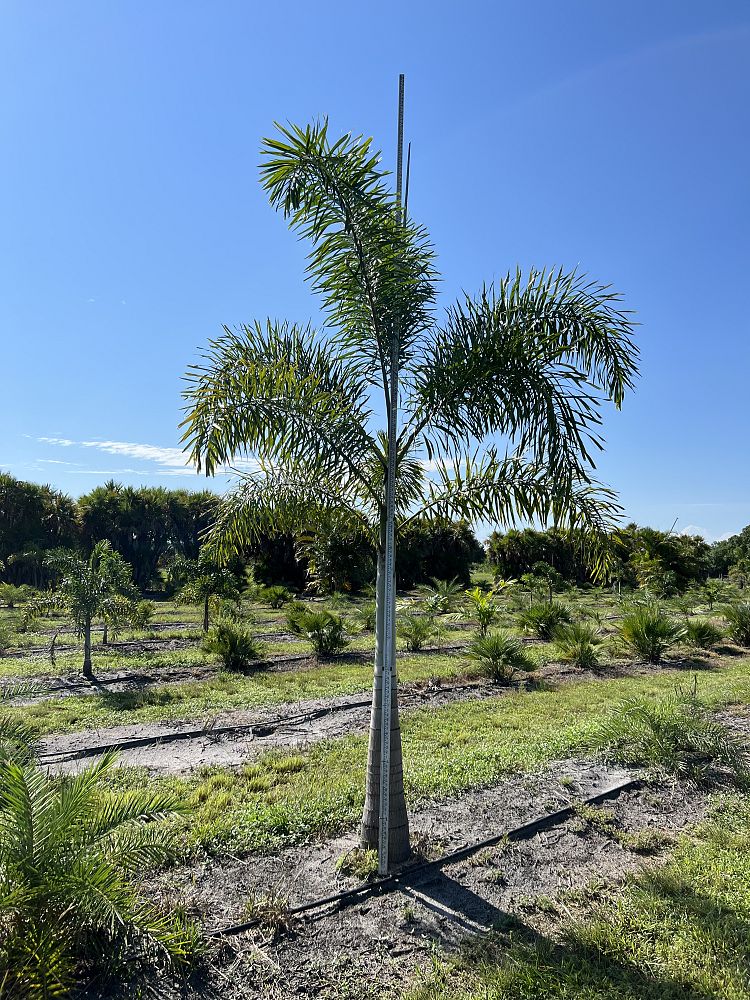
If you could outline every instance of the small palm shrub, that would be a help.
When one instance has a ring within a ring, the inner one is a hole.
[[[33,589],[27,585],[16,586],[9,583],[0,583],[0,603],[11,609],[17,605],[27,601],[33,596]]]
[[[750,647],[750,601],[744,601],[724,607],[723,614],[728,623],[728,632],[732,640],[741,646]]]
[[[474,640],[469,649],[469,658],[476,663],[480,673],[497,683],[508,683],[517,671],[530,672],[534,671],[537,665],[525,649],[521,640],[507,631],[499,630],[485,636],[481,636]]]
[[[660,663],[664,655],[672,646],[685,638],[685,628],[673,620],[658,604],[645,603],[633,607],[625,613],[617,629],[619,639],[628,650],[648,663],[656,664]]]
[[[330,656],[341,651],[349,645],[345,624],[342,616],[338,615],[326,610],[317,611],[306,609],[298,612],[295,617],[293,630],[309,642],[317,656],[322,657]]]
[[[723,631],[709,619],[696,619],[685,622],[685,640],[688,645],[698,649],[709,649],[719,643],[724,637]]]
[[[404,641],[406,650],[410,652],[419,652],[435,634],[436,630],[433,621],[429,616],[409,614],[403,614],[397,624],[397,635]]]
[[[263,645],[240,623],[225,619],[219,619],[204,636],[201,649],[205,652],[219,657],[224,668],[229,671],[242,669],[246,665],[263,657]]]
[[[728,773],[739,784],[745,784],[750,776],[750,751],[740,736],[723,723],[712,717],[693,691],[686,693],[679,690],[674,694],[653,700],[645,698],[631,698],[622,701],[608,720],[597,729],[589,741],[591,748],[602,750],[608,759],[622,764],[641,766],[699,780],[705,780],[719,769]]]
[[[130,613],[130,621],[134,629],[145,630],[152,621],[155,610],[155,606],[152,601],[142,600],[134,604]]]
[[[294,600],[288,603],[285,609],[285,620],[289,631],[295,634],[302,634],[301,619],[311,613],[311,608],[303,602]]]
[[[271,608],[276,609],[280,608],[292,599],[292,595],[287,587],[280,585],[269,585],[258,589],[257,596],[260,601],[268,604]]]
[[[3,996],[40,1000],[68,995],[75,987],[113,975],[132,975],[139,962],[185,965],[198,945],[194,927],[175,913],[164,914],[138,895],[133,882],[145,870],[174,856],[177,839],[173,825],[162,822],[182,810],[171,794],[148,788],[119,793],[105,792],[101,786],[117,764],[112,753],[74,777],[54,780],[34,763],[7,760],[0,762],[0,975]]]
[[[586,623],[570,623],[559,626],[553,636],[555,651],[560,660],[568,662],[581,669],[591,669],[597,666],[599,662],[597,649],[602,645],[603,639],[598,628]]]
[[[10,760],[22,765],[31,762],[35,759],[39,746],[38,734],[36,730],[15,713],[3,710],[0,714],[0,766]],[[0,686],[0,705],[12,699],[30,697],[39,690],[31,682],[21,682],[17,684],[7,684]],[[0,877],[0,927],[2,927],[2,881]],[[0,996],[2,996],[2,978],[0,974]],[[3,820],[0,816],[0,827]]]
[[[459,599],[462,589],[457,577],[450,580],[442,580],[434,578],[431,581],[432,586],[423,588],[425,605],[435,614],[447,614],[453,611]]]
[[[562,602],[554,601],[539,603],[532,605],[517,616],[518,625],[526,632],[546,641],[550,640],[560,626],[571,622],[571,612]]]
[[[376,605],[375,601],[367,601],[355,609],[353,616],[355,623],[365,632],[374,632],[376,625]]]
[[[483,592],[478,586],[470,590],[465,591],[465,596],[467,601],[469,617],[477,623],[480,637],[486,636],[488,630],[498,617],[500,609],[493,595]]]

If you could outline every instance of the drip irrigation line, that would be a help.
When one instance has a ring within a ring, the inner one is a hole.
[[[496,845],[505,840],[514,841],[525,840],[572,817],[578,805],[592,805],[640,785],[640,779],[632,777],[605,788],[588,797],[553,812],[537,817],[518,826],[465,846],[434,860],[424,861],[353,888],[308,901],[289,908],[288,915],[295,916],[336,904],[335,912],[369,896],[385,894],[398,889],[400,885],[411,885],[414,879],[460,861],[482,850]],[[208,932],[207,936],[214,939],[238,935],[262,924],[262,918],[255,918],[240,924],[223,926]]]
[[[109,751],[118,751],[165,744],[179,741],[205,738],[210,739],[246,733],[261,738],[281,729],[310,722],[329,715],[371,707],[372,699],[370,695],[360,700],[330,705],[292,716],[281,716],[265,721],[217,727],[207,727],[174,731],[152,736],[134,737],[99,745],[83,747],[75,750],[42,752],[37,756],[46,764],[65,763],[101,755]],[[436,688],[434,692],[422,694],[422,699],[426,700],[440,693],[482,689],[484,685],[462,684]],[[404,693],[407,697],[421,694],[407,689]]]
[[[166,668],[165,677],[154,676],[155,670],[148,673],[134,673],[98,678],[95,684],[84,680],[67,682],[63,680],[47,685],[36,694],[22,700],[27,701],[43,700],[46,695],[59,691],[72,692],[81,689],[89,690],[93,687],[149,680],[156,682],[169,682],[169,668]],[[283,655],[255,661],[249,664],[247,670],[237,672],[249,675],[267,669],[273,669],[283,665],[309,661],[315,655],[311,652],[299,654]],[[467,642],[426,648],[419,652],[427,654],[440,654],[460,651],[467,648]],[[371,662],[372,650],[344,652],[339,654],[337,659],[350,660],[360,659],[364,662]],[[196,674],[202,671],[209,675],[218,672],[215,665],[207,664],[203,667],[197,664]],[[415,654],[400,650],[397,654],[398,660]],[[175,674],[192,670],[189,666],[180,666],[175,669]],[[57,647],[58,653],[62,647]]]

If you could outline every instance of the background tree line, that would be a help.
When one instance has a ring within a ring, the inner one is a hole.
[[[219,498],[210,491],[171,490],[161,487],[129,487],[110,481],[76,500],[48,486],[25,482],[0,472],[0,580],[17,585],[27,584],[44,590],[50,583],[54,571],[45,559],[52,550],[71,549],[89,556],[98,542],[104,539],[132,567],[133,581],[141,592],[169,586],[169,580],[159,572],[178,560],[198,561],[202,534],[213,521]],[[244,552],[244,563],[253,565],[257,582],[268,584],[283,584],[300,589],[313,582],[323,590],[358,590],[375,580],[375,550],[365,533],[337,528],[320,518],[308,533],[295,536],[286,534],[264,535]],[[484,550],[466,523],[425,519],[412,522],[400,543],[399,585],[407,588],[435,577],[470,583],[471,565],[484,559]]]
[[[742,587],[750,584],[750,525],[730,539],[710,545],[700,536],[679,535],[631,523],[613,533],[610,583],[627,588],[641,586],[664,596],[682,592],[694,584],[710,577],[725,576],[732,578]],[[487,556],[498,577],[518,579],[544,565],[552,567],[566,583],[584,585],[591,582],[590,572],[578,548],[566,532],[552,528],[544,531],[529,529],[492,533],[487,542]]]
[[[165,586],[160,571],[177,559],[198,560],[202,534],[213,521],[219,498],[210,491],[171,490],[161,487],[129,487],[110,481],[75,500],[51,487],[23,481],[0,472],[0,581],[47,588],[53,571],[44,559],[52,549],[71,549],[89,555],[98,541],[105,539],[132,567],[134,583],[141,592]],[[591,582],[590,571],[578,547],[565,531],[525,529],[491,533],[484,549],[466,522],[418,518],[405,529],[399,545],[398,584],[405,588],[437,578],[469,584],[471,566],[487,557],[498,577],[518,579],[543,563],[553,568],[565,582],[583,585]],[[665,595],[681,592],[694,583],[716,575],[730,577],[741,587],[750,585],[750,525],[732,537],[709,546],[700,536],[685,536],[630,524],[614,533],[611,581],[624,587],[646,586]],[[314,582],[322,591],[358,590],[374,581],[376,551],[364,532],[329,524],[322,516],[309,533],[296,536],[281,534],[263,536],[245,552],[245,562],[254,566],[255,579],[262,584],[283,584],[300,589]]]

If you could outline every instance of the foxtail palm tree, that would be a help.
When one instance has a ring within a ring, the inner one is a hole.
[[[46,563],[59,574],[58,591],[76,628],[78,636],[84,639],[83,675],[88,679],[93,679],[91,651],[91,636],[92,624],[95,617],[103,617],[105,624],[123,620],[123,609],[118,599],[127,598],[130,608],[135,609],[134,599],[137,593],[132,578],[132,567],[112,548],[108,539],[95,543],[88,560],[69,550],[56,550],[47,557]]]
[[[326,123],[278,128],[277,136],[263,141],[261,178],[272,204],[311,245],[308,275],[321,300],[327,323],[323,332],[286,322],[258,321],[212,340],[200,364],[189,369],[183,440],[198,468],[210,474],[232,460],[245,460],[245,470],[222,502],[208,545],[225,558],[268,529],[306,529],[322,510],[347,525],[358,524],[368,532],[377,549],[375,674],[362,843],[370,848],[378,844],[381,692],[385,657],[388,440],[396,441],[395,518],[397,530],[419,515],[481,519],[507,526],[528,519],[564,525],[586,538],[590,551],[600,551],[619,510],[614,494],[594,481],[592,454],[602,445],[599,429],[603,401],[619,407],[638,369],[631,322],[614,292],[575,273],[552,271],[517,272],[454,303],[438,322],[435,308],[437,275],[427,231],[402,215],[369,140],[346,135],[332,142]],[[410,853],[395,677],[392,696],[389,856],[396,863]]]

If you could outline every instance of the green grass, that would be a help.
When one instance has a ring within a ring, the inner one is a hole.
[[[407,794],[412,806],[421,799],[447,797],[473,787],[490,786],[507,773],[531,770],[580,750],[596,727],[607,717],[613,704],[626,695],[655,696],[674,689],[676,673],[664,672],[645,676],[563,684],[556,690],[515,693],[485,701],[458,703],[436,710],[423,709],[405,716],[402,724]],[[150,778],[152,784],[166,784],[195,804],[196,810],[187,827],[186,849],[245,851],[266,850],[313,835],[330,835],[356,824],[362,807],[366,758],[366,737],[358,735],[314,745],[302,756],[294,755],[295,768],[286,770],[284,753],[272,753],[242,770],[216,769],[188,777]],[[745,659],[704,675],[699,692],[708,703],[750,702],[750,680]],[[123,771],[121,782],[140,784],[144,773]]]
[[[750,999],[750,963],[747,944],[750,933],[750,798],[735,798],[718,806],[712,819],[689,836],[681,837],[666,866],[633,876],[624,890],[618,889],[582,921],[563,920],[548,934],[537,934],[519,921],[486,937],[468,942],[456,961],[436,964],[428,980],[407,994],[409,1000],[601,1000],[695,1000],[699,998]]]
[[[231,710],[277,705],[301,700],[369,692],[372,684],[372,664],[340,660],[295,671],[262,671],[248,675],[218,673],[209,679],[148,687],[143,690],[70,697],[42,702],[13,710],[36,727],[41,734],[102,728],[133,723],[193,719],[198,722],[207,716]],[[463,674],[463,659],[445,654],[416,654],[399,660],[399,676],[402,681],[420,681],[435,676],[450,679]],[[187,650],[157,657],[145,657],[137,663],[140,669],[155,670],[167,657],[172,664],[179,663],[184,655],[187,663],[200,662],[201,655]]]

